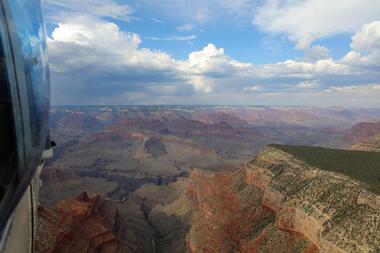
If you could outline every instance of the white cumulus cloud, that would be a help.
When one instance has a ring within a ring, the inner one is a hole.
[[[352,50],[345,55],[344,61],[348,64],[359,66],[375,67],[380,68],[380,21],[375,21],[370,23],[369,23],[362,26],[361,29],[352,36],[352,41],[351,46]]]
[[[264,31],[279,34],[284,34],[297,43],[297,48],[302,49],[307,49],[314,40],[339,33],[356,31],[359,27],[374,20],[380,19],[380,5],[378,0],[347,0],[341,1],[319,0],[307,0],[301,1],[295,0],[265,0],[263,4],[254,15],[253,23]]]
[[[351,46],[353,50],[360,52],[366,53],[370,53],[374,51],[375,50],[379,50],[380,48],[380,21],[376,21],[363,25],[361,29],[356,33],[352,36],[352,41]]]
[[[380,73],[379,68],[380,22],[376,21],[359,26],[352,37],[351,50],[341,59],[333,59],[329,54],[328,49],[320,45],[309,45],[319,34],[329,35],[332,32],[318,33],[316,28],[308,34],[296,31],[292,32],[280,29],[276,32],[286,33],[294,41],[305,43],[305,57],[301,59],[293,59],[271,64],[255,64],[236,60],[223,49],[212,43],[192,52],[183,60],[176,60],[168,53],[143,47],[141,35],[122,30],[115,22],[109,21],[106,17],[128,20],[132,9],[125,7],[121,7],[112,0],[102,2],[114,7],[102,10],[92,9],[87,16],[79,11],[74,15],[67,15],[57,21],[57,25],[49,38],[49,49],[52,73],[52,92],[54,104],[156,103],[179,103],[197,101],[204,103],[249,103],[253,99],[266,102],[269,97],[275,99],[297,98],[307,104],[317,103],[327,95],[331,104],[338,103],[337,98],[343,99],[345,95],[355,96],[357,103],[368,100],[370,105],[378,103]],[[218,3],[219,8],[230,6],[234,11],[252,2],[243,1]],[[186,36],[174,36],[165,39],[185,41],[195,39],[193,35]],[[289,1],[279,7],[297,5],[302,5],[296,1]],[[59,5],[59,1],[49,0],[52,6]],[[92,2],[101,6],[102,1],[92,0],[84,0]],[[69,8],[69,2],[62,3],[63,8]],[[274,4],[280,1],[272,0]]]

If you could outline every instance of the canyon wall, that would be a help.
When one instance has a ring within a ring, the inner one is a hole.
[[[134,193],[136,198],[151,204],[150,221],[159,232],[165,217],[175,217],[188,229],[184,236],[183,250],[190,252],[216,253],[229,252],[247,252],[278,253],[297,252],[308,253],[312,252],[331,253],[358,252],[378,252],[380,248],[380,233],[379,229],[380,213],[380,199],[378,195],[367,190],[364,184],[341,174],[321,170],[311,166],[287,153],[275,148],[266,147],[256,159],[246,164],[238,171],[231,173],[213,173],[200,170],[193,170],[188,178],[170,184],[171,194],[165,193],[166,198],[155,205],[150,193],[154,191],[160,193],[160,187],[155,186],[143,187]]]
[[[97,198],[88,198],[84,193],[76,199],[62,202],[52,209],[40,208],[41,223],[43,231],[49,231],[46,227],[52,222],[59,225],[55,227],[53,245],[40,242],[41,249],[50,249],[41,252],[70,252],[62,250],[63,245],[69,245],[71,252],[128,252],[140,253],[151,252],[228,253],[232,252],[251,253],[376,253],[380,251],[380,196],[369,190],[366,184],[355,180],[345,175],[317,168],[277,148],[269,146],[263,149],[255,159],[245,164],[238,170],[231,172],[215,172],[193,169],[188,177],[178,178],[176,182],[167,185],[145,184],[131,194],[125,201],[110,205]],[[105,248],[109,251],[89,251],[93,248]]]
[[[348,130],[346,134],[346,138],[348,139],[351,144],[351,148],[354,150],[367,151],[371,151],[380,152],[380,122],[375,123],[360,123],[354,126]]]

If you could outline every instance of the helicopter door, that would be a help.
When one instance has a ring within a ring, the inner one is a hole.
[[[47,48],[44,23],[42,17],[40,0],[0,0],[0,113],[0,237],[5,234],[6,229],[17,205],[24,196],[26,191],[30,185],[37,169],[41,162],[42,153],[48,142],[48,133],[49,93],[49,72],[47,62]],[[31,203],[37,202],[33,198],[35,194],[30,194]]]

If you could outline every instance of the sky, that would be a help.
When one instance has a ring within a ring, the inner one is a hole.
[[[193,0],[64,0],[42,0],[47,30],[51,77],[52,105],[144,104],[260,105],[369,107],[380,107],[380,5],[377,0]]]

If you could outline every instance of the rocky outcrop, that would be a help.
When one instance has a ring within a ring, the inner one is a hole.
[[[380,152],[380,122],[376,123],[360,123],[354,126],[346,132],[346,138],[350,141],[351,145],[351,149],[355,150],[364,151],[373,151]]]
[[[36,242],[36,252],[47,253],[70,253],[74,252],[79,253],[122,253],[122,247],[117,235],[119,227],[119,215],[116,207],[112,203],[97,196],[89,197],[84,191],[76,198],[63,201],[58,204],[53,208],[38,207],[38,223],[37,230],[38,238]]]
[[[363,142],[360,142],[352,144],[351,148],[354,150],[365,151],[371,151],[380,152],[380,133],[378,134],[373,136],[369,139]]]
[[[301,252],[303,251],[294,251],[298,249],[306,250],[306,248],[311,247],[312,243],[302,236],[294,236],[285,230],[279,229],[276,223],[276,209],[281,206],[282,195],[277,192],[265,192],[271,182],[270,174],[263,170],[254,171],[245,168],[232,174],[213,174],[202,171],[195,170],[191,176],[191,182],[187,189],[187,195],[193,200],[196,205],[196,209],[193,213],[192,225],[187,236],[188,252],[284,252]]]
[[[166,147],[162,140],[160,136],[151,136],[147,138],[144,138],[142,141],[141,147],[136,151],[135,158],[139,160],[145,159],[151,157],[158,158],[158,157],[166,155],[167,153]]]
[[[272,147],[266,147],[255,160],[246,164],[239,170],[232,173],[213,173],[200,170],[193,170],[188,178],[182,179],[162,189],[158,186],[143,187],[134,193],[135,198],[139,197],[151,210],[148,218],[160,236],[159,240],[164,241],[166,249],[174,248],[174,242],[170,241],[170,234],[162,232],[171,230],[162,225],[167,220],[176,218],[186,232],[182,234],[183,240],[183,251],[209,253],[237,252],[288,253],[336,253],[361,252],[374,253],[380,251],[380,197],[366,189],[365,185],[344,175],[315,168],[287,153]],[[159,250],[155,252],[182,252],[178,251]],[[182,241],[177,237],[175,242],[176,246]],[[157,193],[161,200],[155,203]]]

